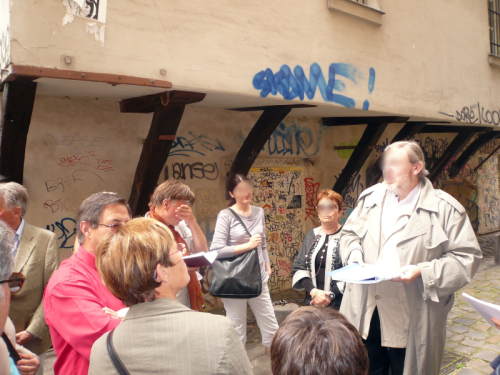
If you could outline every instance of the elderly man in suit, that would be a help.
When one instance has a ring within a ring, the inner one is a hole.
[[[39,372],[43,373],[43,362],[45,353],[51,346],[51,340],[49,330],[45,320],[42,299],[44,290],[52,274],[57,268],[59,263],[57,238],[54,233],[31,225],[25,222],[24,217],[28,207],[28,194],[26,189],[21,185],[14,182],[0,183],[0,218],[8,224],[15,232],[14,239],[13,254],[15,258],[14,272],[23,274],[26,280],[23,289],[11,297],[11,306],[9,315],[16,328],[16,340],[18,345],[22,345],[39,356],[41,362]]]

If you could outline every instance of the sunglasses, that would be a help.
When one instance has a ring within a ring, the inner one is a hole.
[[[9,287],[11,294],[14,294],[20,291],[24,283],[25,279],[23,275],[19,273],[12,273],[10,279],[0,281],[0,285],[1,284],[7,283]]]

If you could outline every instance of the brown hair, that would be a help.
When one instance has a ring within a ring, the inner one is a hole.
[[[167,180],[158,186],[156,188],[152,196],[151,195],[150,203],[154,206],[161,206],[164,200],[187,200],[193,205],[195,201],[195,196],[189,187],[185,184],[177,180],[171,178]]]
[[[236,174],[229,176],[227,184],[227,191],[233,193],[234,190],[240,183],[245,181],[250,183],[253,187],[253,181],[251,180],[246,176],[242,174]],[[235,198],[231,197],[230,200],[230,206],[234,205],[236,202]]]
[[[274,336],[271,347],[272,374],[277,375],[321,375],[325,374],[340,375],[364,375],[368,373],[369,363],[367,351],[358,332],[353,325],[348,322],[344,316],[331,308],[306,306],[294,311],[286,318]]]
[[[153,276],[158,264],[167,267],[171,265],[169,254],[170,248],[175,242],[172,233],[165,225],[154,219],[142,218],[136,218],[119,227],[117,231],[108,235],[99,243],[96,256],[96,263],[97,269],[104,283],[110,292],[127,306],[156,299],[155,289],[162,283],[154,280]]]
[[[337,204],[339,213],[342,209],[343,203],[343,199],[341,195],[338,193],[332,190],[328,190],[324,189],[324,190],[320,191],[317,197],[317,201],[318,203],[323,199],[328,199],[335,202]]]

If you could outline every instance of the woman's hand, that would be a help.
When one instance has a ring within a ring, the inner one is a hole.
[[[330,298],[328,296],[327,292],[314,288],[311,292],[311,296],[313,296],[312,300],[311,301],[311,305],[316,306],[328,306],[331,302]]]
[[[260,235],[258,234],[254,234],[251,238],[249,242],[248,241],[249,250],[253,249],[261,245],[262,243],[262,239]]]
[[[40,361],[38,356],[23,347],[19,346],[18,345],[17,350],[21,358],[21,360],[17,362],[17,366],[18,370],[21,375],[35,375],[40,365]]]
[[[107,307],[104,307],[103,310],[106,314],[111,316],[113,318],[121,320],[123,319],[118,315],[118,313],[111,309]]]
[[[269,277],[271,277],[272,271],[271,267],[269,262],[267,262],[265,263],[265,267],[266,273],[267,273]]]
[[[493,323],[494,323],[498,330],[499,329],[500,331],[500,319],[492,318],[491,319]]]

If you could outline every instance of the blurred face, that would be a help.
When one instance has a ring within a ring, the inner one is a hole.
[[[253,190],[253,185],[251,182],[247,181],[242,181],[234,188],[233,192],[228,193],[235,199],[237,203],[244,204],[250,204],[252,198]]]
[[[174,227],[178,225],[181,220],[177,215],[176,210],[180,207],[185,205],[190,206],[190,202],[186,200],[164,200],[162,205],[152,207],[153,210],[162,218],[165,223]]]
[[[126,206],[122,204],[116,203],[117,204],[112,204],[105,207],[101,215],[97,228],[92,228],[89,222],[81,222],[82,231],[85,236],[85,242],[81,245],[88,251],[94,255],[100,242],[107,234],[115,232],[119,227],[127,222],[131,219]]]
[[[167,274],[168,284],[172,290],[175,295],[183,288],[189,284],[190,278],[186,265],[182,258],[184,249],[183,244],[178,244],[174,242],[170,249],[169,254],[171,265],[170,267],[164,268]]]
[[[21,222],[21,208],[19,207],[10,208],[6,206],[4,198],[0,198],[0,219],[4,221],[8,225],[16,232]]]
[[[396,148],[385,152],[382,165],[384,181],[389,189],[398,195],[402,193],[411,191],[418,181],[418,175],[423,166],[419,163],[411,164],[407,152],[404,148]]]
[[[339,224],[339,219],[342,214],[342,210],[339,210],[337,203],[327,198],[322,198],[318,203],[317,208],[318,216],[322,225],[327,224]]]

